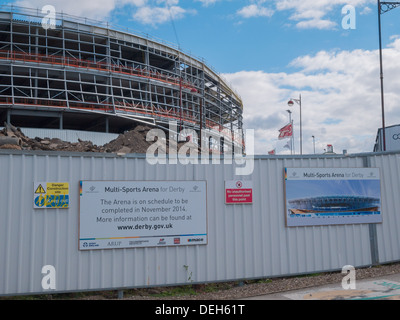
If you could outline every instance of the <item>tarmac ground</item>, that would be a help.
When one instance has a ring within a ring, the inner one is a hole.
[[[290,291],[263,295],[246,298],[241,300],[400,300],[400,274],[394,274],[374,278],[359,280],[355,279],[351,286],[347,280],[343,283],[325,285]]]

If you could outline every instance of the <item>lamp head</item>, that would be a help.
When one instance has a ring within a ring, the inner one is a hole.
[[[294,101],[293,100],[289,100],[288,102],[288,106],[291,107],[294,105]]]

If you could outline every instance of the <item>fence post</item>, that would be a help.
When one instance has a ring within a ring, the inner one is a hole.
[[[368,225],[369,227],[369,240],[370,244],[371,262],[372,265],[378,265],[379,263],[379,254],[377,238],[377,231],[376,224],[372,223]],[[371,165],[370,156],[367,156],[363,157],[363,166],[369,168],[367,167],[371,167]]]

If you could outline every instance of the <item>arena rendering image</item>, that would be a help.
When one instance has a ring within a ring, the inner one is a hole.
[[[285,168],[284,174],[285,178],[285,184],[286,222],[287,226],[303,226],[336,224],[359,223],[382,223],[381,204],[380,174],[378,168]]]
[[[299,226],[326,225],[357,223],[378,223],[382,222],[382,218],[380,206],[380,198],[358,195],[344,195],[334,195],[314,196],[301,198],[291,199],[287,201],[286,225],[290,227]]]
[[[6,6],[0,6],[0,124],[6,122],[21,128],[46,128],[56,130],[83,130],[92,132],[121,133],[140,124],[167,129],[170,122],[176,122],[178,130],[189,129],[199,132],[204,129],[214,129],[223,136],[227,130],[241,132],[243,107],[241,98],[216,71],[202,60],[185,53],[176,46],[138,34],[119,30],[101,22],[57,13],[55,23],[44,29],[42,22],[44,15],[40,10]]]
[[[328,216],[329,215],[346,215],[369,214],[373,214],[379,211],[380,200],[378,198],[359,196],[324,196],[320,197],[305,198],[290,200],[289,203],[291,207],[289,210],[292,215],[300,214],[309,216],[314,215]]]

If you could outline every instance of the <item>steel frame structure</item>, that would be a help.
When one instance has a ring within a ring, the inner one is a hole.
[[[170,121],[176,121],[179,125],[179,129],[191,128],[197,131],[208,128],[216,129],[223,134],[228,129],[232,132],[242,128],[243,105],[240,96],[228,85],[224,79],[202,61],[174,47],[149,38],[111,28],[94,21],[58,13],[54,28],[43,28],[41,23],[43,16],[38,10],[16,7],[7,7],[5,12],[2,5],[0,9],[0,122],[12,122],[15,126],[63,129],[73,129],[121,133],[140,123],[166,128]]]

